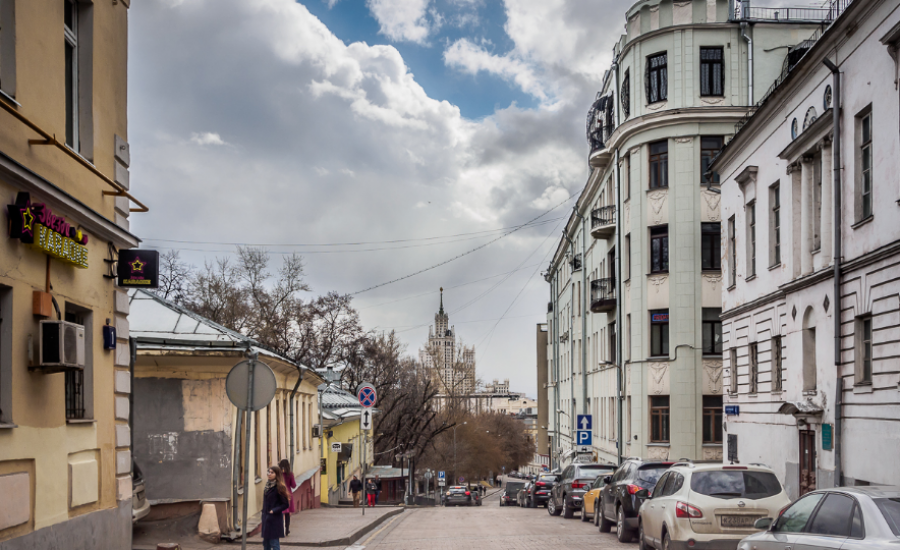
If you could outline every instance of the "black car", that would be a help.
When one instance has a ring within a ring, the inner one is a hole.
[[[573,464],[564,469],[558,480],[551,490],[547,505],[548,513],[556,517],[562,513],[564,518],[569,519],[573,518],[575,511],[582,508],[584,494],[588,491],[588,487],[601,473],[609,470],[609,465],[593,464]]]
[[[468,487],[462,486],[450,486],[445,494],[444,506],[459,505],[463,505],[467,506],[476,505],[480,505],[480,502],[476,502],[474,494]]]
[[[551,490],[559,478],[557,474],[542,473],[538,475],[530,487],[526,499],[526,507],[534,508],[539,504],[546,506],[549,499]]]
[[[642,500],[635,494],[642,489],[653,490],[660,477],[675,462],[644,461],[639,458],[629,458],[623,462],[616,472],[605,480],[606,484],[600,491],[600,499],[599,514],[595,514],[595,522],[601,532],[608,533],[613,525],[617,525],[617,537],[620,542],[628,542],[632,540],[638,526],[638,515]]]
[[[516,482],[508,481],[500,497],[500,506],[517,505],[517,498],[518,492],[524,488],[525,483],[521,482]]]

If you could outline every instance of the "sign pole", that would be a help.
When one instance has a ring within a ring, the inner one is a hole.
[[[362,467],[361,467],[363,482],[363,496],[367,496],[365,492],[366,482],[366,464],[367,438],[367,434],[366,430],[361,430],[362,434],[362,441],[363,445],[362,454]],[[362,508],[362,516],[366,515],[365,514],[365,510],[367,503]]]
[[[248,388],[247,421],[245,424],[245,435],[244,446],[245,450],[244,485],[244,491],[242,507],[242,541],[241,546],[242,550],[246,550],[247,536],[248,504],[248,499],[250,486],[248,472],[250,461],[250,413],[253,409],[254,387],[254,377],[256,353],[252,351],[249,356],[248,375]]]

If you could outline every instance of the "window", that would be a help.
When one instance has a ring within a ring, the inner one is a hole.
[[[13,293],[10,287],[0,285],[0,424],[13,424],[12,405],[12,332],[11,328],[12,308],[12,299]]]
[[[626,69],[624,78],[621,86],[620,95],[622,106],[623,119],[627,119],[630,115],[630,69]]]
[[[723,148],[724,142],[724,138],[720,136],[706,136],[701,138],[701,184],[713,184],[718,185],[720,182],[720,175],[716,172],[709,173],[709,168],[713,160]]]
[[[863,220],[871,216],[873,212],[872,195],[873,186],[872,173],[873,156],[872,151],[872,115],[870,107],[869,111],[858,117],[857,129],[859,146],[857,158],[860,167],[858,171],[857,200],[857,220]]]
[[[737,359],[737,351],[734,347],[729,350],[730,379],[730,394],[737,394],[738,390],[738,382]]]
[[[735,217],[731,216],[728,221],[728,239],[729,271],[729,286],[732,286],[736,285],[736,247],[735,224]]]
[[[631,263],[631,245],[630,234],[625,236],[624,242],[625,254],[625,262],[622,266],[623,276],[623,280],[627,281],[630,279]]]
[[[74,0],[64,0],[64,25],[65,47],[65,93],[66,115],[66,144],[77,151],[78,147],[78,30],[78,3]]]
[[[812,203],[813,208],[812,215],[812,244],[811,251],[815,252],[821,249],[821,227],[822,205],[822,160],[821,155],[816,155],[813,160],[812,165],[813,174]]]
[[[701,254],[701,264],[702,270],[717,271],[721,271],[721,234],[720,223],[701,223],[701,239],[702,243]]]
[[[669,317],[668,310],[650,310],[651,337],[651,356],[669,356]]]
[[[723,406],[723,401],[722,396],[708,396],[703,396],[703,425],[702,444],[722,444]]]
[[[771,531],[773,532],[788,533],[798,533],[803,531],[814,511],[823,497],[825,493],[815,493],[803,497],[797,501],[781,514]]]
[[[720,319],[721,313],[721,308],[703,308],[702,313],[703,318],[702,325],[702,343],[704,355],[721,355],[722,351],[722,324]]]
[[[748,204],[746,209],[747,215],[747,237],[748,269],[747,278],[752,277],[756,275],[756,205],[755,201]]]
[[[667,100],[667,53],[664,52],[647,57],[647,74],[646,78],[647,98],[648,104]]]
[[[626,340],[624,353],[626,360],[631,361],[631,315],[627,313],[626,318]]]
[[[774,336],[771,341],[771,350],[772,364],[771,369],[772,387],[772,391],[782,391],[783,366],[782,359],[782,336]]]
[[[758,390],[758,350],[757,343],[750,343],[748,347],[749,373],[749,394],[756,394]]]
[[[856,384],[871,384],[872,380],[872,320],[871,316],[857,318],[855,330],[856,336]]]
[[[780,185],[777,183],[770,187],[770,196],[769,200],[770,208],[770,265],[775,266],[781,264],[781,236]]]
[[[649,144],[650,155],[649,156],[649,181],[650,189],[663,188],[668,188],[668,142],[665,140]]]
[[[93,352],[92,331],[92,311],[67,302],[64,313],[64,320],[84,326],[85,339],[84,343],[85,353],[85,365],[83,370],[65,371],[65,394],[66,420],[81,420],[93,418],[93,395],[92,356]]]
[[[724,96],[723,47],[708,47],[706,48],[700,47],[700,92],[701,96]]]
[[[668,226],[659,226],[650,229],[651,259],[651,273],[661,273],[668,272]]]
[[[842,537],[849,537],[851,533],[851,525],[855,503],[849,496],[833,493],[829,493],[816,512],[812,522],[806,530],[809,534]]]
[[[92,68],[93,62],[92,57],[92,3],[75,0],[61,0],[64,5],[64,58],[65,73],[64,77],[66,145],[89,160],[93,158],[93,112],[92,91],[93,81]]]
[[[15,49],[16,40],[15,31],[15,0],[0,0],[0,90],[11,97],[15,97],[16,77],[15,64],[16,60]]]
[[[803,369],[803,390],[811,392],[815,391],[817,386],[816,343],[816,327],[803,328],[802,335],[802,347],[803,355],[802,359]]]
[[[610,363],[617,363],[617,353],[616,326],[615,322],[608,324],[609,349]]]
[[[630,190],[631,182],[630,165],[631,163],[630,154],[624,156],[624,160],[622,164],[622,169],[624,173],[623,200],[626,201],[630,199]]]
[[[669,396],[650,396],[651,439],[651,443],[669,443]]]

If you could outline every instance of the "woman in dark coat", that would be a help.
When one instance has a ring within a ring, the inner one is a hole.
[[[289,508],[289,493],[284,483],[282,472],[279,467],[273,465],[268,470],[267,474],[268,480],[265,487],[261,515],[261,533],[264,550],[280,550],[280,544],[279,539],[285,537],[283,512]]]

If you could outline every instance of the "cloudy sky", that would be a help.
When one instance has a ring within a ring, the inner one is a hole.
[[[133,190],[152,212],[134,215],[132,228],[150,248],[181,250],[182,258],[195,265],[234,253],[234,243],[266,244],[277,262],[285,251],[302,253],[312,293],[352,293],[367,330],[396,330],[414,355],[425,340],[444,286],[444,304],[461,340],[475,347],[479,378],[510,378],[513,390],[536,394],[535,324],[544,321],[549,290],[542,276],[575,198],[588,177],[584,118],[611,60],[612,47],[622,29],[627,2],[605,0],[209,0],[141,0],[130,9],[129,103]],[[401,277],[398,282],[363,291]]]

